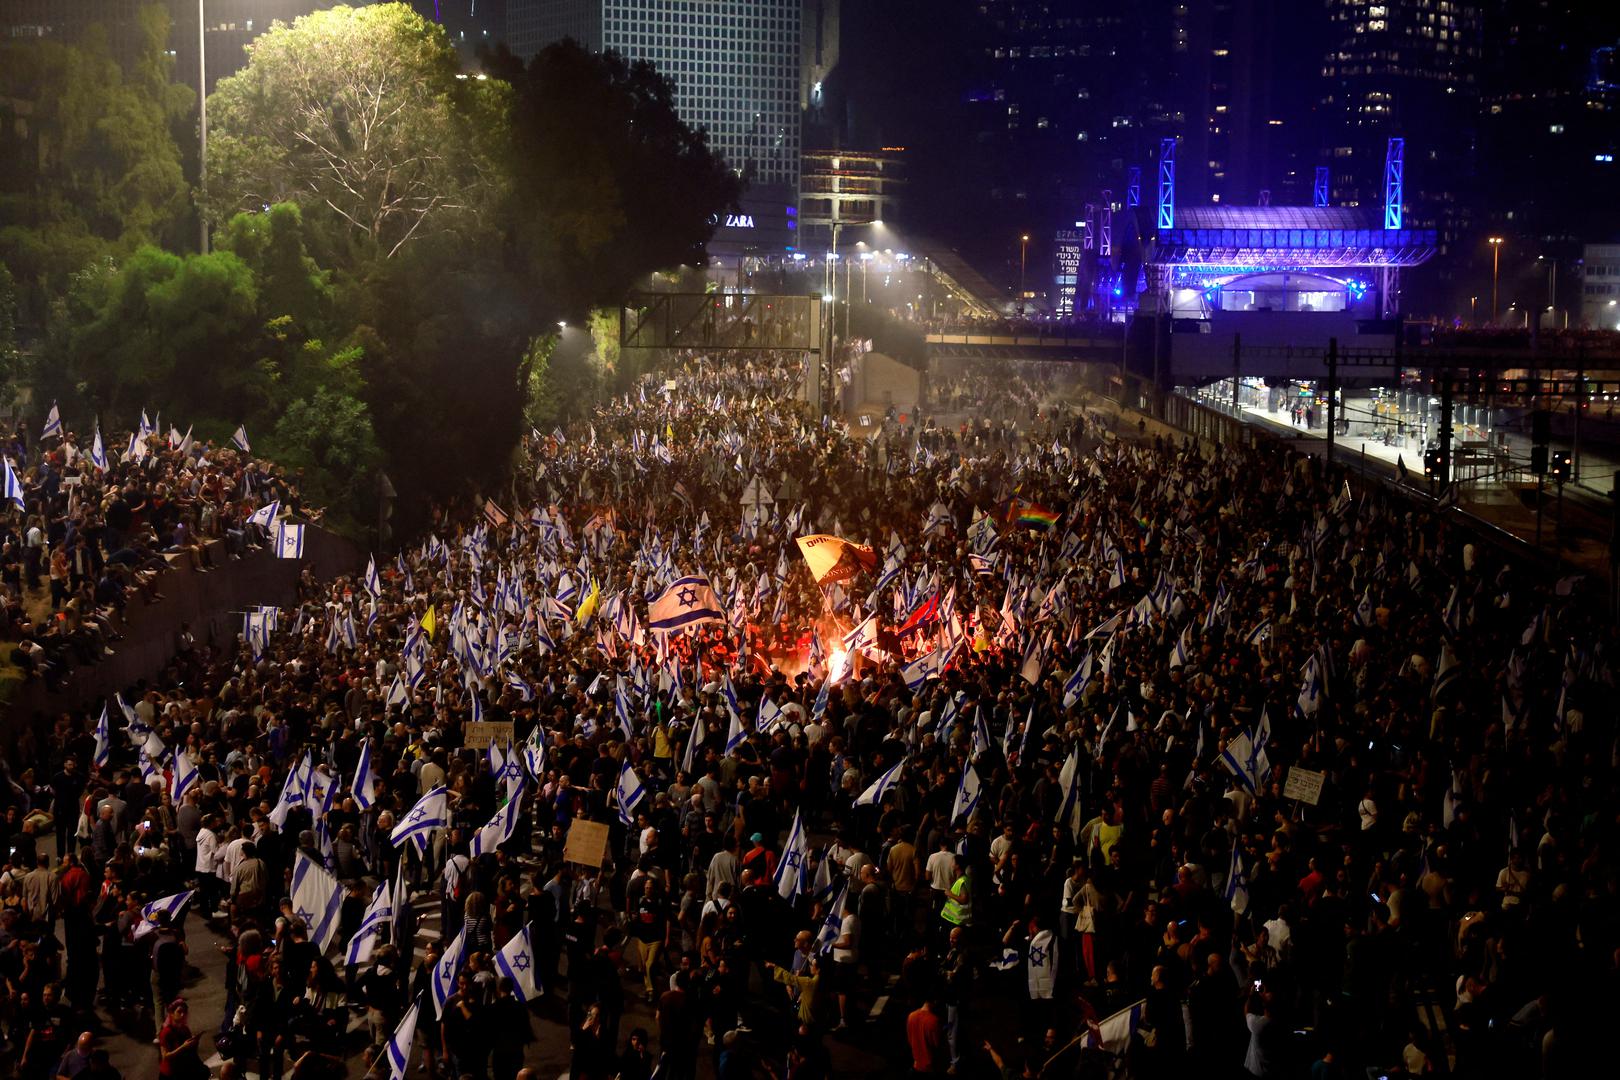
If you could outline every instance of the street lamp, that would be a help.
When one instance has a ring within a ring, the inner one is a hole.
[[[199,122],[199,249],[201,254],[207,254],[209,249],[208,227],[205,214],[201,205],[206,188],[206,158],[207,136],[205,40],[204,0],[198,0],[197,7],[199,24],[198,28]]]
[[[1488,237],[1488,242],[1492,246],[1493,258],[1492,294],[1492,304],[1491,313],[1493,326],[1495,321],[1495,315],[1498,309],[1498,284],[1500,248],[1504,241],[1502,237]]]
[[[1018,310],[1021,315],[1024,309],[1025,283],[1025,274],[1027,262],[1027,247],[1030,237],[1027,233],[1020,237],[1021,243],[1020,272],[1018,302]]]

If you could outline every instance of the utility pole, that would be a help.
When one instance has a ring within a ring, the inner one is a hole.
[[[1338,360],[1337,337],[1332,337],[1329,342],[1326,360],[1327,366],[1327,437],[1326,464],[1331,465],[1334,450],[1336,419],[1335,411],[1338,382],[1337,375]]]
[[[198,190],[199,252],[206,255],[209,250],[208,225],[203,207],[206,185],[207,124],[206,99],[206,57],[204,0],[197,0],[198,21],[199,133],[199,185]]]

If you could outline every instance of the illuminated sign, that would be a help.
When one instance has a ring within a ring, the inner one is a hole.
[[[724,227],[731,228],[753,229],[755,225],[754,217],[750,214],[731,213],[726,215],[724,222]]]
[[[1078,279],[1082,256],[1082,238],[1079,230],[1059,230],[1054,237],[1054,259],[1056,266],[1055,282],[1057,295],[1056,314],[1061,317],[1074,314]]]

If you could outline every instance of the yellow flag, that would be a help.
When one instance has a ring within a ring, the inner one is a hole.
[[[671,422],[666,422],[666,443],[673,443],[674,436]]]
[[[584,627],[597,610],[600,604],[600,591],[598,583],[593,580],[589,591],[576,611],[576,626]]]
[[[431,641],[434,636],[436,628],[436,618],[434,606],[429,605],[425,613],[420,621],[420,625],[427,634]]]

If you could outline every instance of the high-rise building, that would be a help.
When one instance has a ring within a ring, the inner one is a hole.
[[[526,58],[555,41],[569,36],[589,48],[615,51],[627,59],[649,61],[673,86],[676,110],[684,122],[707,131],[710,144],[730,166],[754,185],[796,192],[800,170],[802,69],[801,32],[804,0],[508,0],[508,44],[515,54]]]
[[[1328,20],[1319,87],[1323,163],[1330,169],[1330,201],[1337,206],[1374,207],[1383,204],[1386,151],[1390,137],[1405,138],[1404,222],[1407,228],[1436,229],[1439,251],[1430,280],[1417,279],[1420,304],[1445,294],[1456,263],[1446,257],[1458,244],[1470,242],[1477,218],[1477,161],[1475,144],[1482,69],[1482,4],[1474,0],[1325,0]]]

